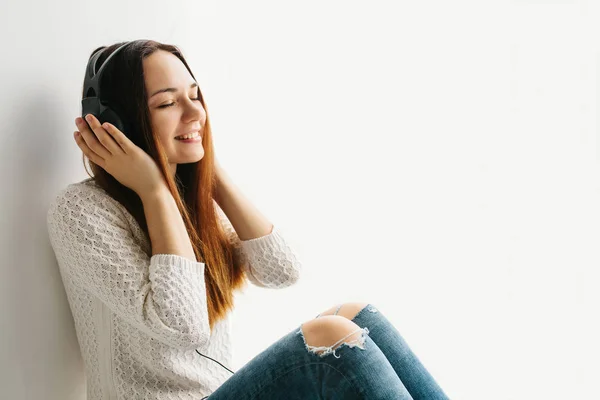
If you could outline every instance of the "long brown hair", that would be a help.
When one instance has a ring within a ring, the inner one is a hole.
[[[138,40],[118,52],[106,66],[100,88],[103,98],[122,119],[126,136],[136,145],[148,153],[157,163],[175,200],[188,232],[197,260],[205,263],[205,278],[210,329],[234,307],[234,291],[245,287],[247,283],[242,265],[236,265],[240,260],[233,257],[233,249],[219,221],[219,216],[213,202],[216,186],[214,170],[214,154],[210,121],[206,104],[198,86],[198,95],[206,112],[206,120],[202,142],[205,156],[198,162],[178,165],[175,176],[171,175],[166,154],[158,137],[152,130],[143,70],[143,60],[157,50],[164,50],[172,53],[180,59],[195,80],[193,74],[181,52],[176,46],[164,44],[151,40]],[[112,197],[121,203],[134,217],[149,239],[149,234],[142,203],[137,193],[122,184],[98,165],[90,160],[83,154],[84,167],[89,176]],[[105,49],[99,58],[97,65],[101,65],[112,52],[126,42],[120,42],[109,46],[101,46],[93,51],[90,58],[98,51]],[[92,174],[87,170],[86,159],[91,166]]]

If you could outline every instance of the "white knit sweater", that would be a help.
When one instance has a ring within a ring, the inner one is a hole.
[[[212,393],[232,374],[217,363],[196,353],[195,349],[232,369],[232,351],[230,339],[230,317],[215,324],[212,334],[209,329],[204,271],[206,265],[174,254],[152,254],[151,244],[132,215],[89,177],[62,189],[51,203],[47,215],[48,230],[70,306],[85,367],[88,400],[182,399],[200,399]],[[264,237],[241,241],[224,213],[215,201],[222,223],[235,247],[235,257],[243,257],[251,267],[247,274],[248,280],[257,287],[284,288],[296,283],[302,268],[296,255],[277,227]]]

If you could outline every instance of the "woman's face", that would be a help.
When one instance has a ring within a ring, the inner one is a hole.
[[[202,159],[204,152],[202,140],[192,141],[181,141],[175,138],[189,132],[198,133],[203,137],[206,113],[197,95],[198,91],[194,80],[183,63],[173,54],[164,50],[159,50],[144,59],[143,64],[144,75],[153,132],[157,134],[162,144],[165,148],[172,174],[176,172],[177,164],[193,163]],[[161,91],[169,88],[169,91]]]

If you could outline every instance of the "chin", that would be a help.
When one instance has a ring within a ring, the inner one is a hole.
[[[189,152],[178,152],[176,157],[172,157],[174,158],[169,157],[169,160],[173,160],[172,162],[179,164],[183,164],[194,163],[200,161],[204,156],[204,149],[200,149],[192,152],[188,151]]]
[[[196,163],[202,160],[203,158],[203,156],[198,156],[200,157],[192,158],[186,158],[180,161],[176,162],[178,164],[185,164]]]

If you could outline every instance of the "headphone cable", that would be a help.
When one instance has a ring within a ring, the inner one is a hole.
[[[196,349],[195,351],[202,356],[210,359],[216,362],[221,365],[221,366],[229,371],[233,374],[235,374],[235,372],[226,367],[218,361],[201,353]]]
[[[196,349],[195,351],[202,356],[210,359],[216,362],[221,365],[221,366],[229,371],[233,374],[235,374],[235,372],[230,370],[218,361],[213,359],[212,358],[205,355],[201,353]],[[206,396],[201,399],[202,400],[206,399],[210,396]]]

